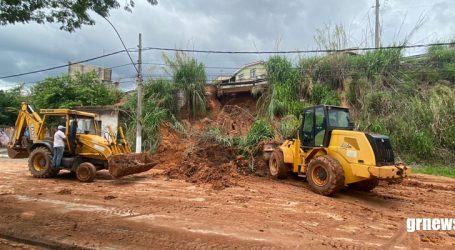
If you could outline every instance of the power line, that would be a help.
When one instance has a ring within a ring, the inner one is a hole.
[[[202,50],[180,49],[165,48],[155,47],[148,47],[142,49],[144,50],[172,51],[176,52],[177,51],[195,53],[202,53],[225,54],[285,54],[308,53],[334,53],[339,52],[362,51],[366,51],[386,49],[395,49],[418,48],[436,46],[446,46],[455,45],[455,42],[448,42],[444,43],[432,43],[428,44],[406,45],[389,46],[376,48],[372,47],[357,48],[337,49],[313,50],[304,50],[282,51],[232,51],[210,50]],[[9,78],[39,73],[56,69],[67,67],[74,64],[82,63],[91,61],[125,52],[135,52],[131,49],[126,50],[124,49],[107,54],[83,60],[53,67],[38,70],[27,72],[4,76],[1,76],[0,79],[4,79]],[[133,64],[136,70],[136,66],[134,62],[128,64],[120,65],[117,67],[121,67]],[[216,68],[222,68],[221,66]]]
[[[75,62],[71,62],[67,64],[63,65],[56,66],[48,68],[38,70],[27,72],[10,75],[5,76],[1,76],[0,79],[4,79],[21,76],[33,74],[57,69],[61,68],[68,67],[71,65],[87,62],[91,61],[110,56],[125,52],[125,50],[120,50],[111,53],[95,57],[79,61]]]
[[[332,53],[343,52],[362,51],[366,51],[388,49],[397,49],[418,48],[436,46],[446,46],[455,45],[455,42],[449,42],[445,43],[435,43],[425,44],[407,45],[385,46],[376,48],[374,47],[354,48],[338,49],[329,49],[307,50],[299,50],[277,51],[233,51],[211,50],[205,50],[183,49],[168,48],[158,47],[147,47],[143,48],[144,52],[146,50],[168,51],[179,52],[198,53],[219,54],[287,54],[310,53]]]
[[[105,17],[103,17],[110,25],[113,28],[122,44],[124,48],[124,51],[128,53],[127,54],[129,58],[137,73],[139,74],[139,70],[138,69],[134,63],[134,62],[130,54],[128,49],[126,47],[125,42],[124,44],[123,40],[120,35],[115,26]]]

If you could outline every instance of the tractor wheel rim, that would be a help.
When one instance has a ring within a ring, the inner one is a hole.
[[[46,160],[43,155],[38,155],[34,157],[33,162],[33,166],[36,171],[41,171],[45,168],[46,162]]]
[[[82,180],[86,180],[89,176],[89,172],[87,168],[83,167],[79,169],[78,174],[79,178]]]
[[[276,159],[272,159],[270,170],[273,175],[274,175],[277,173],[278,165],[277,167],[278,163]]]
[[[316,166],[312,172],[312,178],[314,183],[319,186],[324,186],[328,181],[328,174],[325,168],[320,166]]]

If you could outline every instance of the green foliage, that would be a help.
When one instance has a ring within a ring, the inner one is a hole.
[[[331,88],[336,90],[341,89],[342,90],[344,86],[344,82],[349,72],[347,57],[348,57],[346,54],[331,54],[319,59],[315,72],[313,73],[314,81],[322,83],[327,83]]]
[[[431,156],[433,151],[434,147],[431,135],[425,132],[416,132],[412,137],[412,146],[411,148],[413,153],[417,155],[422,157],[426,157]]]
[[[176,85],[169,81],[163,80],[154,80],[145,83],[143,88],[144,100],[142,113],[143,115],[141,120],[143,131],[143,147],[148,151],[153,151],[157,148],[159,141],[159,128],[162,124],[167,123],[179,131],[184,131],[183,127],[177,120],[174,115],[176,110],[176,105],[175,101],[176,97]],[[126,135],[130,141],[135,141],[136,129],[136,121],[137,95],[129,95],[123,108],[127,115],[128,113],[128,118],[124,126],[126,127]]]
[[[282,138],[295,138],[297,137],[297,133],[299,129],[301,121],[295,116],[293,115],[287,115],[280,120],[279,127],[279,131]]]
[[[370,92],[365,95],[365,103],[366,111],[374,115],[381,115],[386,114],[390,112],[392,108],[391,105],[393,97],[392,96],[390,92],[384,91],[373,91],[375,92]]]
[[[5,90],[0,90],[0,125],[8,125],[13,126],[15,123],[20,107],[21,102],[23,97],[21,97],[20,88],[13,88],[15,89]]]
[[[448,177],[455,178],[455,168],[447,166],[433,165],[429,165],[431,166],[421,166],[413,167],[413,172],[427,174],[433,175],[444,176]]]
[[[401,54],[401,49],[391,48],[393,49],[382,49],[365,52],[367,54],[354,56],[349,57],[349,61],[350,67],[354,74],[361,76],[365,76],[371,80],[381,76],[386,77],[391,75],[398,71],[400,66]]]
[[[77,106],[111,105],[119,101],[121,94],[118,90],[110,87],[100,81],[97,77],[95,73],[89,73],[85,74],[78,74],[74,76],[65,75],[57,77],[50,77],[34,85],[31,89],[30,101],[37,109],[46,108],[71,108]]]
[[[434,46],[429,49],[427,55],[409,58],[403,58],[401,49],[383,49],[370,51],[363,54],[351,55],[343,55],[331,54],[309,58],[302,58],[298,64],[302,75],[301,96],[313,104],[325,103],[339,105],[343,97],[351,106],[352,112],[359,128],[365,130],[386,135],[390,135],[396,154],[406,160],[442,162],[455,162],[455,101],[455,91],[449,83],[455,82],[455,49],[447,46]],[[340,85],[346,86],[345,95],[340,95],[335,91],[342,89]]]
[[[248,133],[244,139],[242,143],[242,147],[245,149],[250,149],[256,146],[259,142],[270,139],[274,138],[274,130],[271,124],[264,120],[260,119],[257,119],[252,125]]]
[[[221,129],[213,127],[210,127],[206,129],[202,135],[202,139],[203,139],[209,142],[215,143],[221,145],[225,147],[238,147],[240,143],[241,137],[227,136],[221,131]]]
[[[72,32],[84,25],[94,25],[95,23],[94,19],[88,13],[93,12],[104,18],[109,17],[110,10],[119,8],[121,6],[119,2],[115,0],[88,0],[80,1],[58,0],[39,1],[31,0],[16,0],[14,1],[0,1],[0,24],[2,25],[33,22],[42,23],[47,22],[52,23],[56,22],[61,24],[61,29]],[[131,12],[131,8],[135,6],[135,2],[131,0],[125,2],[124,9]],[[155,5],[157,4],[157,0],[147,0],[150,4]]]
[[[311,94],[310,101],[315,104],[337,105],[340,105],[340,99],[336,91],[332,90],[327,86],[323,84],[315,84],[313,87]]]
[[[205,114],[206,110],[206,101],[204,87],[206,80],[205,67],[195,59],[182,52],[177,51],[174,58],[170,58],[163,53],[163,57],[166,63],[170,68],[174,83],[177,89],[183,91],[186,102],[187,112],[194,118],[198,115]]]
[[[296,111],[298,105],[295,103],[299,101],[299,81],[300,77],[298,71],[287,58],[279,56],[272,56],[266,63],[266,67],[269,85],[269,87],[259,101],[259,110],[262,115],[270,119],[276,116],[283,116]]]
[[[428,56],[429,61],[439,66],[442,66],[446,64],[455,63],[455,50],[454,48],[440,45],[435,45],[437,46],[433,46],[428,49]]]

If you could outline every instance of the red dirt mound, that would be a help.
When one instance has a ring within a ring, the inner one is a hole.
[[[235,159],[236,154],[233,149],[221,147],[220,145],[214,144],[210,144],[199,142],[195,147],[177,166],[166,171],[166,175],[174,179],[183,179],[189,182],[200,184],[205,183],[211,184],[214,189],[223,189],[237,184],[237,180],[239,177],[236,167],[232,159]]]
[[[166,169],[173,168],[183,159],[184,155],[185,149],[190,146],[192,142],[177,132],[173,129],[167,126],[161,126],[159,131],[161,136],[160,143],[156,152],[152,155],[152,159],[158,162],[158,165],[154,168],[159,169]]]
[[[225,105],[218,115],[216,121],[217,127],[221,128],[223,132],[227,135],[236,136],[242,136],[247,134],[249,129],[254,121],[254,117],[248,110],[236,105]]]

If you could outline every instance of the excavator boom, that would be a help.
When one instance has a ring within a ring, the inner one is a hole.
[[[41,118],[32,108],[28,103],[22,102],[21,106],[15,125],[15,130],[10,142],[8,145],[8,156],[11,158],[27,158],[29,155],[29,146],[30,142],[38,140],[39,138],[40,129],[43,123]]]

